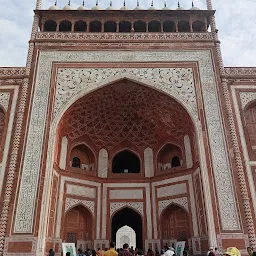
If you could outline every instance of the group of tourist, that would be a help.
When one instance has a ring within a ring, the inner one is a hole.
[[[129,248],[129,244],[125,243],[122,248],[115,249],[115,245],[112,241],[110,244],[110,248],[103,251],[102,251],[99,247],[97,251],[88,249],[84,252],[80,249],[79,248],[76,256],[146,256],[174,256],[175,254],[175,249],[171,247],[165,247],[165,249],[160,250],[156,249],[155,252],[149,248],[146,254],[144,254],[142,250],[137,248],[133,249],[133,247]],[[224,256],[241,256],[241,254],[239,250],[235,247],[229,247],[223,255]],[[217,248],[210,247],[207,256],[217,256],[221,254],[217,252]],[[252,247],[247,247],[248,256],[256,256],[256,251],[255,253]],[[49,254],[49,256],[54,256],[55,253],[54,253],[53,249],[50,249]],[[70,252],[66,252],[66,256],[71,256]]]

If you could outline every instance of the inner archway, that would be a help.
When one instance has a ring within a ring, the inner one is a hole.
[[[125,226],[127,226],[134,230],[136,237],[135,242],[136,240],[136,247],[141,248],[143,248],[143,238],[142,219],[140,215],[135,211],[127,207],[122,209],[116,213],[115,214],[112,219],[112,223],[111,225],[112,229],[111,238],[112,236],[112,241],[116,241],[117,239],[117,231],[121,228]],[[123,235],[123,242],[125,237]],[[134,246],[131,244],[129,244],[129,246]],[[126,235],[128,238],[130,237]],[[130,240],[131,242],[131,237]]]
[[[190,234],[190,226],[189,217],[186,211],[186,210],[179,206],[174,204],[172,204],[166,208],[161,215],[161,234],[162,240],[163,242],[168,244],[168,241],[185,241],[187,242],[191,235]]]

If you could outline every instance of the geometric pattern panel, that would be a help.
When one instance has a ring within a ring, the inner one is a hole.
[[[94,216],[94,207],[95,203],[92,201],[83,200],[70,198],[66,198],[65,209],[65,213],[70,209],[74,207],[75,205],[79,205],[80,204],[84,206],[88,209],[89,209],[93,216]]]
[[[0,104],[4,109],[6,111],[8,110],[10,95],[10,93],[5,92],[1,92],[0,95]]]
[[[240,92],[240,97],[242,105],[243,110],[245,106],[252,101],[256,100],[256,92]]]
[[[120,209],[126,207],[132,208],[133,209],[139,212],[143,218],[144,215],[143,202],[121,202],[119,203],[110,203],[110,217],[116,212]]]
[[[178,198],[166,200],[160,201],[158,202],[159,212],[159,216],[161,216],[161,214],[165,208],[172,204],[176,204],[180,206],[181,206],[187,210],[187,212],[189,212],[188,201],[187,202],[187,197],[182,197],[184,198]]]
[[[79,139],[79,137],[86,138],[99,150],[104,147],[109,150],[127,141],[142,150],[148,147],[153,149],[157,146],[159,141],[169,140],[172,138],[182,142],[185,134],[190,134],[193,126],[191,119],[183,107],[175,100],[162,93],[160,93],[152,89],[126,79],[121,81],[111,84],[89,94],[75,102],[66,112],[61,119],[59,129],[61,137],[67,136],[70,142]],[[185,68],[185,71],[179,70],[187,83],[191,85],[191,68],[188,72]]]

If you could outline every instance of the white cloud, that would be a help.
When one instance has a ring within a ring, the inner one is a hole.
[[[224,62],[226,66],[256,66],[256,34],[256,22],[255,18],[256,0],[212,0],[213,4],[217,11],[216,16],[221,43]],[[16,0],[0,0],[1,4],[0,15],[0,25],[1,29],[0,38],[0,66],[24,66],[25,64],[33,18],[33,10],[35,6],[35,1],[31,0],[24,0],[20,1]],[[140,5],[146,9],[150,6],[152,0],[140,0]],[[192,0],[180,0],[181,5],[187,9],[190,8]],[[205,10],[205,0],[194,0],[195,5]],[[113,7],[120,8],[123,4],[123,0],[113,0]],[[126,0],[126,5],[131,8],[135,7],[137,0]],[[53,4],[55,0],[43,0],[43,7],[46,8]],[[109,5],[109,0],[99,0],[100,7],[105,8]],[[154,0],[154,5],[158,8],[162,8],[164,0]],[[166,0],[167,3],[170,8],[176,8],[177,1]],[[96,4],[94,0],[84,0],[89,8]],[[72,5],[79,6],[83,0],[71,0]],[[59,0],[58,3],[62,7],[68,3],[68,0]]]

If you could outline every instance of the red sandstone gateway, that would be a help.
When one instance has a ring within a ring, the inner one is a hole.
[[[27,62],[27,66],[23,68],[0,68],[0,153],[1,161],[0,184],[1,199],[0,240],[0,255],[46,255],[51,248],[60,256],[62,243],[74,243],[81,249],[104,249],[109,247],[109,242],[114,241],[118,244],[126,243],[146,251],[150,248],[154,251],[166,245],[174,247],[177,241],[185,241],[188,254],[205,255],[210,245],[218,248],[221,253],[231,246],[235,246],[245,254],[247,245],[256,246],[255,229],[256,195],[255,191],[256,135],[256,68],[227,68],[223,66],[213,10],[210,0],[206,0],[207,8],[201,11],[194,6],[188,11],[179,6],[177,10],[170,10],[165,6],[163,10],[156,10],[153,5],[146,11],[138,4],[134,10],[129,10],[125,3],[121,10],[114,10],[112,4],[105,10],[101,10],[98,4],[90,11],[83,5],[74,11],[70,3],[61,10],[56,4],[48,10],[41,10],[41,0],[37,1]]]

